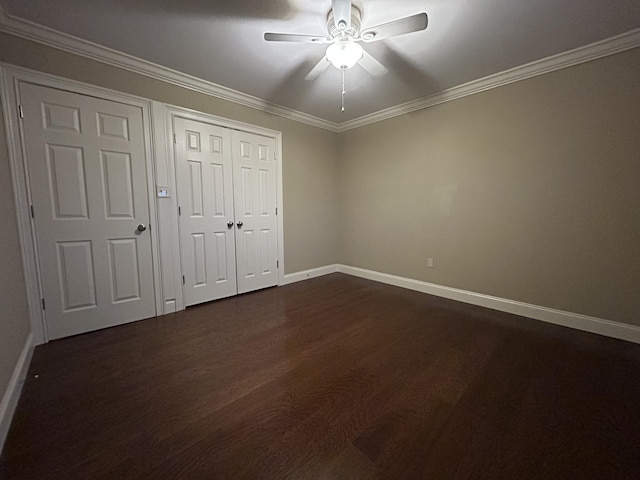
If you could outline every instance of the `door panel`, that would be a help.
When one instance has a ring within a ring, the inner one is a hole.
[[[112,300],[114,303],[139,299],[141,288],[137,268],[138,263],[137,246],[137,242],[136,238],[123,239],[109,240],[109,247],[110,270],[112,286]]]
[[[24,111],[23,132],[31,195],[35,213],[35,232],[43,289],[48,337],[53,339],[150,317],[156,315],[150,232],[137,232],[137,224],[149,224],[148,192],[142,109],[137,107],[40,86],[21,83],[20,96]]]
[[[131,158],[129,154],[114,152],[107,152],[101,151],[103,190],[105,196],[104,203],[106,207],[105,218],[135,218],[133,196],[133,188],[131,164]]]
[[[57,242],[58,261],[63,300],[63,313],[82,308],[96,307],[96,295],[94,279],[95,276],[93,264],[92,241],[78,241],[74,242]]]
[[[234,188],[236,231],[236,245],[238,294],[277,285],[277,238],[275,145],[275,139],[233,130]]]
[[[54,215],[55,219],[72,218],[88,219],[87,192],[85,180],[85,163],[82,148],[56,145],[47,145],[47,164],[49,176],[49,188],[51,192],[54,209]]]
[[[192,305],[237,294],[235,260],[235,246],[233,218],[233,189],[231,136],[229,130],[202,122],[198,122],[176,117],[174,123],[178,198],[181,208],[180,220],[181,256],[184,279],[183,287],[185,306]],[[230,228],[227,222],[233,222]]]

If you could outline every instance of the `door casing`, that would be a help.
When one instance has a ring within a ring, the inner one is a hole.
[[[168,184],[172,192],[176,193],[176,162],[174,144],[174,118],[181,118],[201,122],[263,136],[273,138],[276,144],[276,204],[278,212],[277,218],[278,272],[278,285],[284,285],[284,231],[282,165],[282,136],[281,132],[227,119],[213,115],[175,106],[159,104],[164,112],[164,118],[166,145],[166,169],[171,178],[167,178]],[[178,207],[177,194],[170,197],[171,203],[170,209],[176,215],[160,217],[168,219],[171,223],[165,227],[161,225],[162,230],[170,229],[175,234],[175,239],[171,245],[174,262],[174,291],[176,303],[176,310],[181,310],[185,308],[182,293],[182,275],[181,271],[178,220]],[[166,256],[163,250],[162,258]]]

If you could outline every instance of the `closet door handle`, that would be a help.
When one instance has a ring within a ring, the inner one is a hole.
[[[234,223],[233,221],[228,221],[227,224],[227,226],[229,229],[233,227]]]
[[[243,223],[244,222],[241,221],[237,222],[237,224],[238,228],[242,228],[243,224]]]

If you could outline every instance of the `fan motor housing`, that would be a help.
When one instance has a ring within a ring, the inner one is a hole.
[[[327,29],[331,38],[334,38],[342,36],[346,36],[356,38],[359,36],[361,27],[361,13],[359,9],[352,5],[351,10],[351,27],[346,30],[340,30],[335,22],[333,10],[329,11],[327,22]]]

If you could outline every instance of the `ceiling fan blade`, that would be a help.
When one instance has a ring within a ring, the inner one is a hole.
[[[358,61],[359,65],[363,67],[368,73],[375,77],[381,76],[387,73],[388,71],[383,65],[367,52],[363,50],[363,57]]]
[[[332,0],[332,7],[334,19],[337,28],[341,31],[348,31],[351,27],[351,0]]]
[[[263,38],[267,41],[276,42],[286,42],[309,43],[326,43],[330,40],[324,37],[308,35],[289,34],[281,33],[265,33]]]
[[[314,80],[317,78],[331,65],[326,56],[324,56],[314,67],[307,75],[305,78],[307,80]]]
[[[361,33],[361,37],[364,42],[372,42],[385,39],[392,37],[427,29],[428,22],[428,18],[427,14],[423,12],[418,14],[366,29]]]

